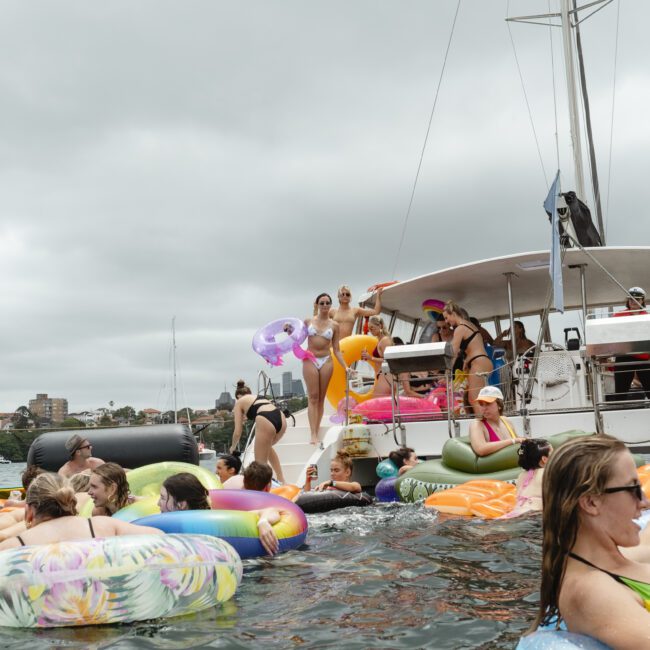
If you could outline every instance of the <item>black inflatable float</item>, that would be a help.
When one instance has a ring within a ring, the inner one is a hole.
[[[116,463],[126,468],[132,469],[145,465],[167,461],[176,461],[199,465],[199,456],[197,444],[190,430],[186,425],[170,424],[137,427],[123,427],[92,429],[77,429],[45,433],[36,438],[30,447],[26,464],[35,464],[49,471],[56,471],[70,459],[64,444],[70,436],[77,434],[88,439],[92,446],[92,456]]]
[[[373,503],[372,497],[365,493],[354,493],[333,489],[328,489],[321,492],[310,491],[301,493],[295,502],[305,513],[320,513],[347,507],[360,507],[367,506]]]

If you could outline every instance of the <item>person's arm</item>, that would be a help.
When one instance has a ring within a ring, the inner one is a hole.
[[[411,388],[409,373],[405,372],[406,373],[400,373],[399,376],[402,388],[402,394],[405,396],[413,397],[421,399],[427,397],[423,394],[418,393]]]
[[[230,455],[236,449],[238,444],[241,437],[243,426],[243,410],[240,404],[236,403],[233,410],[234,412],[234,428],[232,436],[231,445],[229,451]]]
[[[267,508],[262,510],[258,510],[259,518],[257,524],[260,542],[269,555],[273,555],[277,553],[279,549],[279,542],[272,526],[280,521],[280,513],[278,509],[274,508]]]
[[[381,312],[381,295],[383,291],[383,287],[380,287],[376,293],[375,303],[373,308],[356,308],[356,317],[369,317],[375,315],[379,315]]]
[[[0,552],[8,549],[17,548],[21,545],[20,544],[16,537],[12,537],[0,543]]]
[[[346,373],[350,370],[341,352],[339,346],[339,324],[333,321],[332,326],[333,332],[332,343],[331,347],[334,355],[340,364],[344,369]]]
[[[88,459],[88,465],[89,463],[91,469],[94,469],[99,466],[105,464],[105,461],[102,459],[94,457],[92,457]]]
[[[0,540],[4,541],[13,538],[17,535],[19,535],[26,530],[26,526],[24,521],[20,521],[7,528],[0,530]]]
[[[153,527],[134,524],[111,518],[110,521],[113,527],[115,534],[119,536],[124,535],[142,535],[146,534],[155,535],[162,535],[163,531]]]
[[[476,455],[481,457],[489,455],[507,447],[511,445],[520,444],[524,438],[512,438],[491,442],[486,441],[482,421],[475,419],[470,426],[470,443],[473,450]]]
[[[360,493],[362,490],[361,485],[357,482],[343,481],[339,481],[329,480],[319,485],[317,489],[322,488],[320,489],[334,488],[343,491],[354,493]]]

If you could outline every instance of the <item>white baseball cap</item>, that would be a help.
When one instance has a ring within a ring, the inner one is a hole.
[[[492,386],[486,386],[481,389],[477,397],[477,401],[480,401],[490,403],[495,401],[498,399],[504,402],[504,397],[502,391],[498,387]]]
[[[640,287],[636,286],[638,287],[631,287],[628,291],[628,292],[631,296],[635,296],[639,297],[640,296],[644,298],[646,297],[646,293],[644,289]]]

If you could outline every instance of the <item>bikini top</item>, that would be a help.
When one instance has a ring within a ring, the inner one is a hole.
[[[91,537],[94,538],[96,537],[93,527],[91,518],[90,518],[86,521],[88,521],[89,529],[90,529]],[[16,537],[22,546],[26,546],[26,545],[21,536],[17,535]]]
[[[581,562],[590,567],[600,571],[608,575],[620,583],[623,584],[639,595],[646,610],[650,611],[650,583],[639,581],[612,573],[595,565],[584,558],[572,552],[569,552],[569,556]]]
[[[497,442],[502,440],[491,426],[487,421],[488,420],[483,420],[483,424],[487,430],[489,435],[489,442]],[[502,417],[499,417],[501,421],[505,426],[512,439],[517,438],[512,428],[506,420]]]
[[[474,337],[480,334],[480,330],[475,330],[468,326],[462,323],[458,326],[464,326],[472,332],[472,334],[466,338],[461,340],[458,353],[456,360],[454,364],[454,370],[458,369],[462,370],[463,369],[466,356],[467,348]]]
[[[246,416],[249,420],[253,420],[257,417],[257,413],[260,407],[264,405],[271,404],[271,402],[262,397],[257,396],[253,402],[246,412]]]
[[[333,329],[331,326],[322,332],[318,331],[311,323],[308,327],[308,335],[311,336],[317,335],[330,340],[333,338]]]

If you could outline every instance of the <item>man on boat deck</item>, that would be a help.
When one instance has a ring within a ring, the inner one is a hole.
[[[616,365],[614,374],[615,386],[615,395],[611,398],[615,401],[622,401],[635,398],[629,393],[635,373],[645,392],[646,396],[650,398],[650,354],[645,353],[630,355],[620,355],[616,357]],[[646,291],[640,287],[633,287],[628,290],[628,296],[625,309],[614,314],[615,317],[631,316],[647,314],[645,307]],[[619,363],[631,363],[635,365],[624,365],[618,366]]]
[[[330,309],[329,317],[339,324],[339,339],[342,339],[353,334],[356,320],[360,317],[369,317],[373,315],[379,315],[381,312],[381,295],[384,288],[381,287],[377,289],[376,294],[375,305],[373,309],[350,306],[351,298],[351,290],[346,284],[339,288],[338,293],[339,307]]]
[[[89,469],[91,470],[103,464],[106,461],[91,456],[92,450],[92,445],[88,440],[77,434],[74,434],[66,441],[65,446],[70,455],[70,460],[63,465],[58,471],[59,475],[68,478]]]

